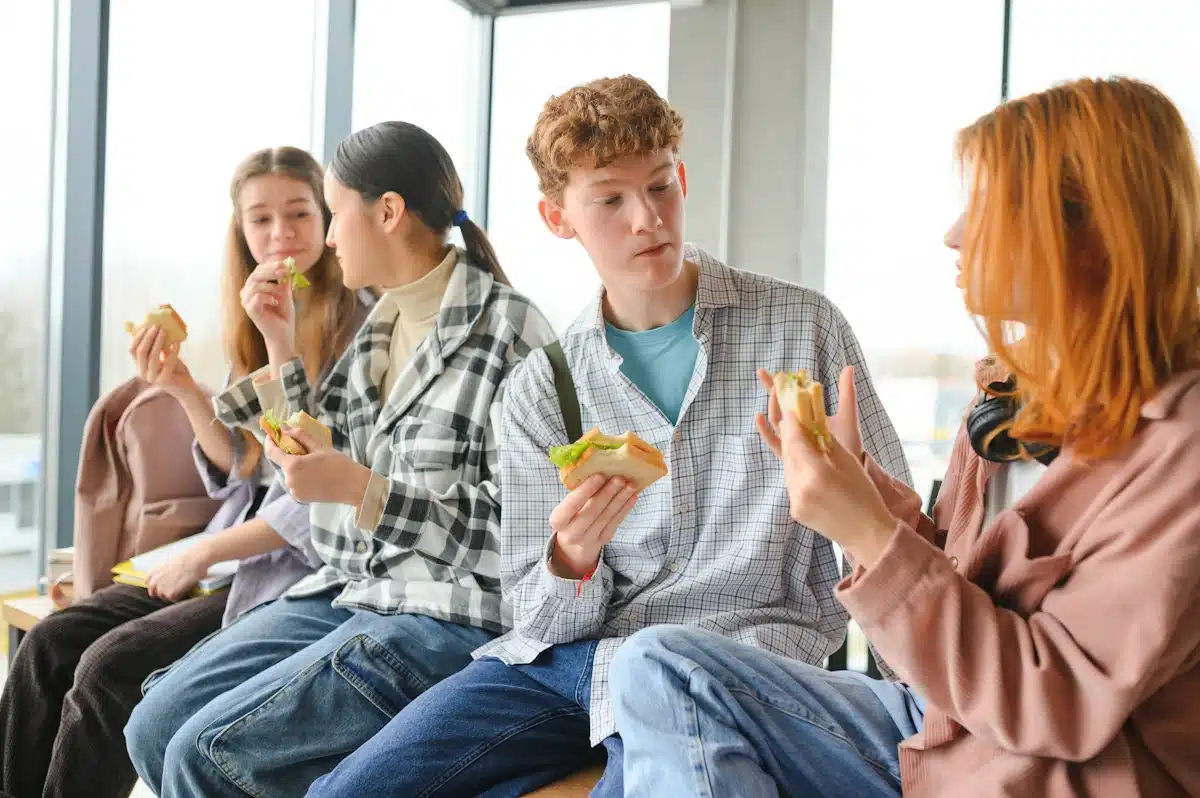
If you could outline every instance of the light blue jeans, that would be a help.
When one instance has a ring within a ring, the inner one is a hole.
[[[470,652],[494,636],[488,632],[419,615],[388,615],[331,607],[332,593],[309,598],[277,601],[253,611],[197,647],[167,670],[147,679],[145,697],[134,711],[124,733],[136,771],[160,798],[292,797],[304,795],[310,784],[381,730],[395,714],[425,690],[470,663]]]
[[[656,626],[636,633],[618,649],[611,673],[612,693],[618,731],[624,742],[624,785],[627,798],[648,796],[774,798],[780,795],[820,798],[900,798],[901,792],[897,744],[922,728],[924,702],[904,686],[845,671],[829,671],[743,645],[716,634],[679,626]]]

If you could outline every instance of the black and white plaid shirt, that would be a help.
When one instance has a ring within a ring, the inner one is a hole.
[[[299,359],[280,368],[280,381],[289,413],[303,408],[331,428],[336,446],[387,482],[377,519],[360,529],[353,506],[314,503],[311,508],[313,545],[326,566],[288,591],[289,596],[310,596],[338,585],[344,587],[334,604],[384,613],[416,613],[499,632],[511,627],[511,612],[501,596],[499,550],[500,520],[497,447],[503,388],[514,364],[555,337],[543,314],[526,298],[467,261],[461,252],[432,332],[423,340],[397,379],[390,396],[381,402],[380,387],[389,368],[389,349],[398,310],[394,303],[378,303],[346,352],[314,395]],[[252,376],[236,384],[215,400],[219,418],[226,424],[253,427],[263,407]]]
[[[594,660],[590,711],[592,744],[615,732],[607,674],[614,652],[628,634],[658,623],[692,624],[798,660],[817,664],[844,640],[847,613],[834,595],[840,572],[831,543],[791,521],[783,468],[754,431],[754,413],[767,410],[767,396],[755,378],[758,366],[772,371],[806,369],[826,386],[827,411],[836,412],[838,378],[845,364],[854,364],[865,448],[894,476],[912,482],[897,434],[876,394],[852,329],[835,306],[819,293],[764,276],[732,269],[690,245],[685,256],[701,267],[693,328],[701,348],[676,427],[620,370],[620,358],[607,345],[598,297],[561,339],[579,393],[584,431],[595,425],[614,435],[630,429],[665,452],[670,475],[647,489],[605,550],[592,580],[581,583],[556,577],[547,569],[550,513],[566,494],[557,469],[547,460],[548,447],[568,443],[547,356],[539,350],[516,369],[506,390],[501,470],[504,489],[502,586],[513,608],[515,630],[475,652],[511,663],[530,663],[548,646],[601,638]]]

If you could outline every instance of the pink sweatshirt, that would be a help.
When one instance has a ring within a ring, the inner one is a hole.
[[[1142,409],[1143,422],[1132,443],[1116,455],[1087,465],[1064,451],[1027,495],[983,529],[985,487],[998,466],[978,458],[961,431],[932,520],[920,514],[920,498],[868,459],[868,469],[899,522],[882,558],[868,571],[860,567],[839,586],[839,597],[894,672],[928,700],[923,732],[901,743],[900,756],[905,796],[1047,797],[1088,796],[1099,798],[1200,796],[1200,370],[1177,377]],[[936,547],[937,530],[946,530],[944,551]]]

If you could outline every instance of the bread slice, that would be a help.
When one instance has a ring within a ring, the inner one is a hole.
[[[794,373],[779,372],[774,378],[777,399],[783,412],[791,411],[795,413],[801,427],[814,435],[819,446],[823,449],[827,446],[829,431],[825,409],[823,385],[819,382],[812,380],[808,372],[802,369]]]
[[[630,431],[620,436],[608,436],[594,428],[575,443],[566,447],[557,447],[557,451],[574,455],[572,461],[560,467],[560,478],[567,490],[573,490],[594,474],[624,477],[632,483],[637,491],[643,490],[669,473],[664,458],[658,449]],[[552,459],[562,461],[552,453]]]
[[[188,337],[187,325],[170,304],[163,304],[153,309],[147,313],[142,323],[138,324],[129,321],[125,322],[125,329],[128,334],[135,335],[143,329],[150,327],[161,328],[166,334],[168,346],[182,344]]]
[[[328,447],[332,447],[332,437],[331,430],[303,411],[298,411],[281,423],[272,412],[268,411],[260,419],[260,427],[281,450],[290,455],[307,455],[307,450],[296,440],[282,431],[283,427],[298,429]]]

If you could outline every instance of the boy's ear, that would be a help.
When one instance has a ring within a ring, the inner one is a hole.
[[[397,192],[385,192],[376,202],[376,209],[384,231],[389,234],[395,231],[398,227],[404,214],[406,207],[404,199]]]
[[[573,227],[567,219],[565,213],[560,205],[549,198],[543,197],[538,204],[539,213],[548,230],[556,236],[563,239],[572,239],[576,237],[576,233]]]
[[[677,165],[677,174],[680,184],[683,197],[686,198],[687,194],[687,177],[685,164],[682,160],[678,160]]]

